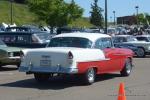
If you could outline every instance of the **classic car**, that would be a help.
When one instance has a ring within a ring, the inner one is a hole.
[[[114,46],[111,38],[109,35],[97,33],[81,33],[75,32],[77,33],[67,33],[54,36],[49,43],[47,48],[31,49],[26,49],[21,51],[21,64],[19,68],[20,73],[21,72],[25,72],[28,74],[34,74],[35,79],[40,82],[42,81],[46,81],[47,80],[55,74],[62,74],[69,75],[73,74],[83,77],[85,83],[90,84],[92,84],[95,80],[95,78],[97,74],[101,74],[119,71],[120,72],[122,76],[129,76],[131,72],[132,68],[132,58],[134,53],[129,49],[118,48],[114,48]]]
[[[17,65],[18,68],[20,65],[20,61],[21,63],[20,58],[20,52],[21,48],[9,47],[6,46],[8,45],[5,45],[3,41],[0,40],[0,67],[1,67],[5,65]]]
[[[136,51],[136,55],[139,57],[144,57],[148,54],[150,54],[150,42],[140,41],[137,40],[134,36],[128,35],[117,35],[113,37],[115,40],[115,42],[114,40],[115,44],[131,44],[137,47],[139,49]]]

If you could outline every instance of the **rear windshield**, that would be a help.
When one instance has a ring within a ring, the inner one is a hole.
[[[29,43],[31,40],[30,35],[0,35],[0,39],[6,43]]]
[[[59,38],[55,38],[51,39],[50,43],[49,43],[48,47],[72,47],[87,48],[91,48],[92,44],[93,43],[89,40],[85,38],[73,37],[57,37]]]

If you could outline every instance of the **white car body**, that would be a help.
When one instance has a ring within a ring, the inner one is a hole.
[[[49,48],[33,49],[29,49],[23,50],[23,52],[25,56],[22,60],[21,66],[20,66],[19,70],[23,72],[44,72],[61,73],[78,73],[77,65],[77,62],[85,62],[92,61],[107,60],[102,50],[98,49],[87,49],[81,48],[63,47],[47,47]],[[76,36],[76,33],[71,33],[67,34],[61,34],[57,36],[56,36],[53,38],[60,37],[85,37],[91,40],[91,41],[95,41],[97,38],[104,37],[109,37],[111,36],[101,34],[97,35],[98,34],[94,35],[96,33],[93,33],[93,35],[86,33],[78,33]],[[52,67],[41,67],[41,64],[43,60],[47,61],[51,61],[49,62],[51,66]],[[68,61],[68,52],[71,52],[73,55],[74,56],[73,61]],[[90,37],[93,36],[92,38]],[[89,56],[90,53],[90,58]],[[100,37],[97,37],[98,36]],[[97,56],[98,55],[100,56]]]

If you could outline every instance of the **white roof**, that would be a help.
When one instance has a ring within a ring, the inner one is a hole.
[[[86,38],[94,42],[95,41],[99,38],[105,37],[109,37],[110,39],[111,36],[105,34],[97,33],[87,33],[81,32],[83,33],[79,32],[75,32],[73,33],[65,33],[58,35],[57,35],[52,38],[61,37],[77,37]]]

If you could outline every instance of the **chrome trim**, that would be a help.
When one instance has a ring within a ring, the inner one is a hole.
[[[78,73],[78,68],[74,68],[62,67],[39,67],[27,66],[29,67],[20,66],[19,69],[20,72],[28,72],[32,73],[36,72],[49,73],[63,73],[70,74],[74,74]]]

